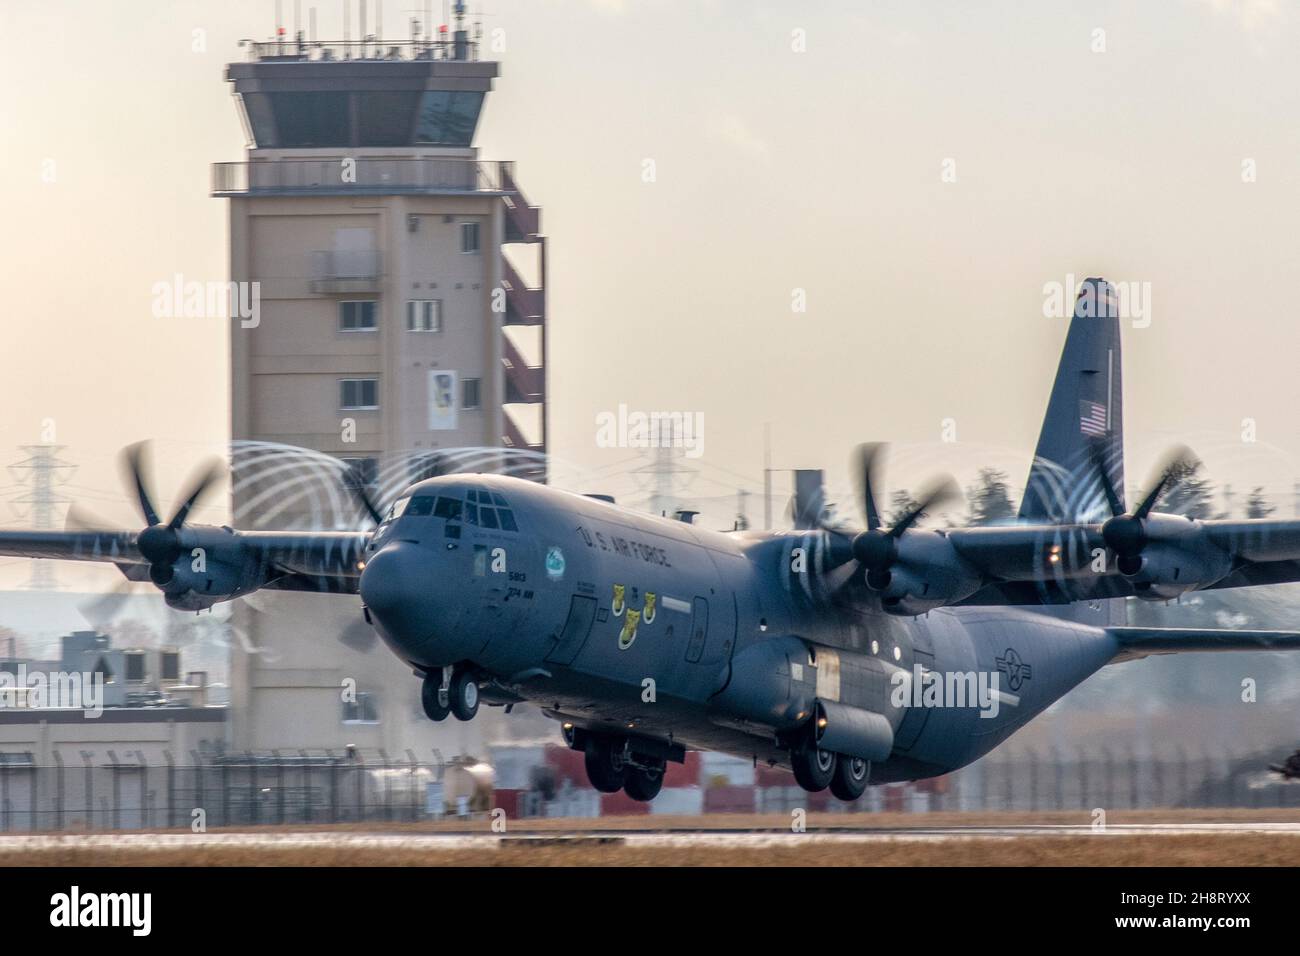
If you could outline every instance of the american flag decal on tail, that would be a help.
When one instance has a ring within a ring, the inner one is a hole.
[[[1080,401],[1080,429],[1082,434],[1091,437],[1104,437],[1108,430],[1106,406],[1099,403],[1088,401]]]

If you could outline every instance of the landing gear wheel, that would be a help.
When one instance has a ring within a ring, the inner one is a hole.
[[[475,716],[478,710],[480,700],[477,682],[469,672],[464,670],[458,670],[452,679],[448,693],[451,711],[458,720],[469,721]]]
[[[843,755],[839,755],[836,770],[830,784],[830,790],[835,797],[846,802],[852,802],[862,796],[867,785],[870,767],[869,763],[861,758]]]
[[[441,674],[436,677],[426,677],[423,682],[421,693],[421,701],[425,714],[429,719],[437,722],[445,720],[451,710],[441,689]]]
[[[627,777],[627,768],[621,741],[614,743],[607,739],[591,737],[587,741],[585,747],[585,766],[589,780],[594,789],[603,793],[615,793],[624,788]]]
[[[627,795],[635,800],[646,802],[653,800],[661,791],[665,776],[664,767],[651,768],[627,767],[624,789]]]
[[[797,783],[808,792],[819,792],[826,789],[833,779],[838,761],[835,753],[817,748],[814,744],[808,743],[791,752],[792,766]]]

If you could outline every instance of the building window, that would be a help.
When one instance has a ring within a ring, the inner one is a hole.
[[[346,723],[366,723],[375,724],[379,723],[379,717],[378,702],[375,694],[368,692],[357,692],[355,701],[344,700],[342,706],[342,720]]]
[[[461,406],[463,410],[476,409],[480,407],[480,384],[481,380],[477,378],[466,378],[462,380],[462,401]]]
[[[340,379],[341,397],[341,409],[371,409],[378,408],[377,379]]]
[[[442,332],[441,300],[409,300],[407,304],[407,313],[406,326],[408,331],[417,332]]]
[[[339,327],[341,331],[376,331],[377,303],[373,300],[361,300],[359,301],[339,301]]]
[[[178,681],[180,677],[180,656],[178,652],[172,651],[164,651],[161,655],[161,679],[169,681]]]
[[[144,653],[132,652],[125,655],[126,669],[126,681],[142,682],[146,679],[145,657]]]
[[[480,252],[480,226],[478,222],[461,222],[460,227],[461,253],[471,254]]]
[[[339,459],[347,466],[350,478],[355,481],[363,488],[373,488],[378,484],[379,472],[378,458],[373,457],[344,457]]]

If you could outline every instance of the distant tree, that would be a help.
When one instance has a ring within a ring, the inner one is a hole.
[[[885,526],[890,527],[901,521],[903,517],[918,507],[919,503],[905,488],[893,492],[890,497],[890,506],[885,518]]]
[[[1009,493],[1008,476],[1004,471],[990,467],[980,468],[976,482],[967,488],[966,495],[970,511],[970,521],[972,525],[986,525],[1014,517],[1016,512]]]
[[[1157,504],[1156,510],[1168,513],[1203,519],[1217,517],[1213,506],[1214,490],[1212,482],[1202,474],[1202,464],[1198,461],[1187,461],[1174,469],[1169,487]]]
[[[1247,498],[1246,507],[1246,517],[1251,519],[1264,518],[1272,514],[1277,508],[1267,502],[1264,496],[1262,486],[1256,486]]]

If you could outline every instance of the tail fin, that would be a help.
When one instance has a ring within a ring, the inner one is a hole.
[[[1123,504],[1123,423],[1120,327],[1118,300],[1114,288],[1102,278],[1087,278],[1080,286],[1019,514],[1022,519],[1043,522],[1074,522],[1107,512],[1103,487],[1096,472],[1098,459],[1106,469]]]

